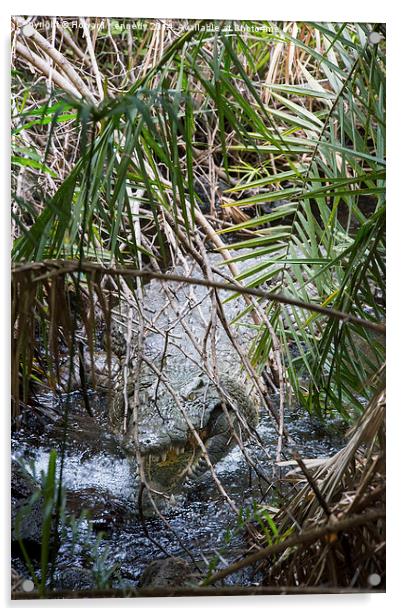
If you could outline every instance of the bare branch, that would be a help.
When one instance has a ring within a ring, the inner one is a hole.
[[[385,510],[381,509],[379,510],[374,510],[358,516],[348,516],[346,519],[304,532],[280,543],[271,545],[256,552],[248,556],[213,575],[201,583],[201,585],[209,585],[228,576],[237,571],[253,564],[269,556],[281,553],[287,549],[293,547],[303,544],[310,544],[319,539],[323,538],[327,535],[335,535],[340,532],[349,529],[361,526],[374,521],[385,518]]]
[[[208,279],[193,277],[189,278],[171,273],[156,272],[149,269],[137,269],[113,267],[109,267],[90,262],[81,263],[81,271],[86,272],[98,271],[105,274],[118,275],[129,278],[153,278],[161,280],[172,281],[230,291],[288,305],[292,305],[336,319],[345,323],[353,323],[381,334],[386,334],[386,326],[381,323],[377,323],[348,314],[341,311],[279,294],[267,292],[257,289],[245,287],[239,284],[224,283]],[[77,261],[59,260],[46,260],[39,262],[32,262],[25,264],[17,264],[11,271],[15,274],[28,271],[39,271],[44,270],[39,276],[36,281],[56,275],[60,275],[64,272],[69,273],[78,271],[79,265]]]

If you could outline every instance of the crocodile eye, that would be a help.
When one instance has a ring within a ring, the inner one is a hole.
[[[183,399],[191,401],[196,399],[200,395],[200,391],[205,387],[205,383],[204,379],[200,377],[196,377],[185,387],[181,390],[181,395]]]

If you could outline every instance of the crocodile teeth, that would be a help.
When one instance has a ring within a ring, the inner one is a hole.
[[[161,459],[164,463],[166,461],[167,457],[167,453],[166,451],[162,453]]]
[[[198,470],[198,463],[196,463],[192,465],[191,470],[193,475],[195,475],[197,470]]]

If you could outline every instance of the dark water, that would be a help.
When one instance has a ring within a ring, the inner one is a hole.
[[[84,510],[90,510],[92,527],[85,518],[75,525],[66,524],[57,558],[54,576],[56,586],[70,589],[110,584],[116,587],[135,586],[149,561],[169,555],[179,556],[193,563],[194,570],[206,571],[211,560],[218,555],[221,564],[241,554],[246,546],[243,531],[237,529],[236,515],[227,504],[209,473],[187,485],[173,503],[163,508],[164,521],[156,515],[139,519],[131,465],[118,441],[85,413],[80,398],[76,396],[70,404],[70,419],[63,478],[66,495],[66,512],[73,515],[78,519]],[[252,507],[253,502],[263,502],[274,506],[278,504],[277,478],[279,473],[274,464],[277,436],[270,418],[263,415],[257,431],[262,446],[257,441],[246,444],[246,450],[257,468],[252,471],[241,450],[236,446],[216,467],[216,475],[238,508]],[[342,428],[327,422],[324,426],[301,411],[287,411],[286,425],[295,442],[285,452],[291,459],[291,451],[296,448],[304,458],[325,457],[334,453],[343,445]],[[23,429],[14,435],[12,443],[13,457],[21,462],[36,477],[46,470],[51,448],[58,448],[62,438],[62,429],[51,422],[44,422],[39,430]],[[225,582],[248,585],[254,581],[251,572],[245,571]],[[21,558],[16,555],[12,564],[23,576],[28,574]],[[102,415],[102,401],[93,396],[94,409],[98,405],[98,423]],[[49,399],[41,402],[50,405]],[[56,412],[63,409],[56,406]]]

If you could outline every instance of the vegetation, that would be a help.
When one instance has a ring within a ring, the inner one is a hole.
[[[237,292],[257,291],[246,310],[256,312],[256,336],[250,356],[255,375],[279,395],[277,463],[283,465],[282,444],[286,434],[283,418],[286,399],[321,419],[336,416],[348,421],[352,431],[346,448],[311,471],[298,459],[300,488],[261,530],[261,521],[248,524],[255,562],[263,560],[264,586],[364,586],[371,571],[383,572],[385,353],[385,35],[382,24],[234,22],[137,22],[137,28],[122,29],[112,20],[74,20],[63,26],[51,18],[49,30],[40,27],[41,18],[13,18],[12,112],[13,330],[12,382],[15,423],[35,381],[56,387],[60,344],[75,356],[77,320],[83,320],[91,349],[96,332],[96,309],[110,326],[109,280],[136,296],[145,277],[168,272],[177,249],[201,263],[208,259],[203,245],[222,254],[229,284],[236,284]],[[328,528],[308,541],[291,543],[296,533]],[[225,577],[231,569],[209,574],[208,584]],[[237,262],[250,260],[251,265],[239,275]],[[262,265],[252,265],[256,256],[264,257]]]

